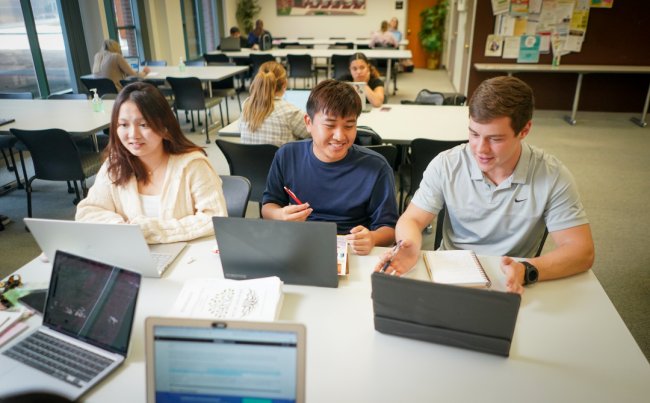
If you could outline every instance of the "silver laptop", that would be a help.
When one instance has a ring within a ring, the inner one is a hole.
[[[305,403],[306,328],[300,324],[234,321],[221,321],[148,317],[145,326],[145,338],[147,389],[147,403],[176,402],[267,402]]]
[[[303,90],[287,89],[282,97],[283,100],[292,104],[300,109],[306,113],[308,100],[312,90]]]
[[[221,51],[227,52],[237,51],[241,51],[241,45],[240,38],[236,38],[229,37],[225,38],[221,38],[221,42],[220,43],[221,47]]]
[[[144,277],[155,277],[159,278],[181,252],[187,243],[183,242],[168,244],[147,245],[139,225],[121,224],[87,223],[71,221],[25,218],[24,221],[43,252],[51,260],[56,250],[61,250],[140,272]]]
[[[367,102],[366,91],[366,85],[368,85],[364,82],[346,82],[350,85],[354,87],[358,95],[360,96],[362,104],[362,112],[370,112],[372,108],[371,104]]]
[[[125,59],[127,62],[136,73],[139,72],[140,66],[140,61],[138,57],[128,57],[129,56],[125,57]]]
[[[75,400],[116,369],[126,359],[141,279],[141,274],[59,251],[55,255],[51,279],[44,311],[43,324],[34,331],[13,341],[0,351],[0,397],[35,391],[54,393]]]

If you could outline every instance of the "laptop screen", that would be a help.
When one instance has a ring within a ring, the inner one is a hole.
[[[242,329],[201,328],[154,326],[154,341],[155,379],[156,402],[253,402],[284,403],[295,402],[297,393],[298,335],[293,332],[267,331]]]
[[[140,274],[63,252],[58,250],[53,266],[51,281],[44,313],[43,324],[60,332],[118,354],[126,355],[128,347],[136,302],[141,278]]]
[[[138,57],[125,57],[125,59],[127,62],[135,72],[139,72],[139,68],[140,62]]]
[[[306,113],[307,102],[311,92],[311,90],[286,90],[282,98],[283,100],[292,104],[300,109]]]

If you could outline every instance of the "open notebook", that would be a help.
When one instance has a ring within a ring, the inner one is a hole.
[[[490,288],[491,282],[473,251],[465,250],[453,250],[451,251],[428,251],[424,253],[424,259],[431,278],[431,281],[435,283],[480,288]]]

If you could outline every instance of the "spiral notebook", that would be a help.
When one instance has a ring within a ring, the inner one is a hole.
[[[431,281],[435,283],[477,288],[490,288],[491,282],[474,252],[469,250],[451,250],[449,251],[428,251],[424,253],[424,260],[430,275]]]

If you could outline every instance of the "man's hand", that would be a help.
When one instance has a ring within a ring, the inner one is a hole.
[[[282,208],[282,220],[287,221],[306,221],[307,217],[308,217],[314,209],[310,208],[308,203],[305,203],[301,205],[289,205]]]
[[[351,247],[354,252],[359,255],[367,255],[374,246],[375,242],[372,233],[368,229],[363,226],[358,226],[351,229],[350,234],[345,236],[346,241]]]
[[[413,241],[406,239],[402,241],[402,245],[389,266],[384,273],[391,275],[396,275],[401,276],[413,268],[417,263],[419,248],[415,247]],[[392,249],[381,254],[379,263],[376,266],[374,271],[379,272],[386,262],[392,258]]]
[[[506,282],[507,292],[514,293],[521,295],[524,293],[523,282],[524,284],[525,266],[521,263],[515,261],[506,255],[501,258],[500,265],[501,269],[506,276]]]

